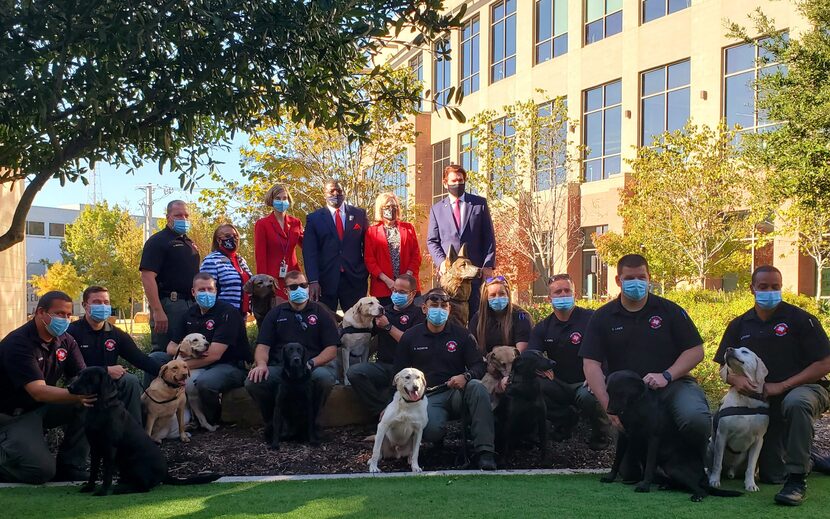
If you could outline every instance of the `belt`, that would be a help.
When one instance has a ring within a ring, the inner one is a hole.
[[[163,291],[159,291],[159,298],[167,298],[174,302],[179,300],[192,301],[194,298],[190,292],[183,292],[171,291],[167,292]]]

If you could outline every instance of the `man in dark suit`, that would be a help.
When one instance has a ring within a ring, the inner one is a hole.
[[[444,263],[451,245],[457,250],[466,243],[468,256],[472,263],[482,269],[482,278],[486,279],[492,276],[495,263],[496,249],[494,229],[486,199],[469,193],[465,193],[466,171],[459,165],[449,165],[443,171],[443,185],[450,195],[431,207],[429,218],[429,227],[427,239],[427,246],[434,263],[439,270],[439,274],[444,275]],[[472,291],[469,301],[470,315],[474,314],[479,308],[481,278],[473,281]]]
[[[303,255],[306,274],[309,284],[309,296],[314,301],[320,301],[336,312],[338,303],[345,312],[367,293],[368,273],[364,261],[364,238],[368,223],[366,210],[345,204],[343,189],[337,180],[328,180],[324,185],[324,194],[326,198],[326,206],[308,215],[303,242]]]

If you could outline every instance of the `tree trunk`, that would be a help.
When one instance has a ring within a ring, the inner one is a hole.
[[[823,276],[823,262],[816,261],[817,268],[816,283],[816,289],[815,298],[817,302],[821,300],[821,291]]]
[[[27,216],[36,195],[53,175],[57,168],[53,168],[37,173],[34,178],[25,188],[16,208],[10,225],[6,232],[0,235],[0,251],[6,250],[23,241],[25,237],[25,224]],[[0,183],[0,188],[5,187]]]

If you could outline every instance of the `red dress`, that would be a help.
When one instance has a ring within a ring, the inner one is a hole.
[[[257,221],[254,228],[255,251],[256,267],[257,274],[267,274],[278,280],[279,285],[278,296],[288,299],[284,279],[279,277],[280,265],[284,259],[287,264],[287,272],[294,270],[300,270],[296,254],[296,247],[302,244],[303,234],[303,227],[300,220],[288,215],[284,216],[285,229],[278,224],[275,214],[271,213]]]
[[[371,225],[366,231],[364,246],[364,260],[370,275],[370,285],[369,292],[372,297],[387,297],[391,295],[391,291],[379,277],[382,272],[390,278],[394,279],[392,262],[383,222]],[[397,222],[400,236],[400,265],[399,269],[401,274],[411,271],[417,282],[417,290],[420,291],[419,271],[422,258],[417,236],[413,225],[406,222]]]

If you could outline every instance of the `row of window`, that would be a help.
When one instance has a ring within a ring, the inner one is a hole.
[[[583,180],[589,182],[610,178],[622,171],[622,80],[616,80],[585,90],[582,96],[582,143],[587,147],[583,159]],[[640,124],[639,145],[652,145],[663,132],[681,130],[690,117],[691,87],[691,59],[681,61],[642,72],[639,79]],[[776,123],[768,120],[767,115],[756,108],[759,94],[755,86],[756,80],[764,75],[779,71],[781,66],[757,43],[746,43],[725,49],[723,78],[724,84],[723,115],[728,126],[740,125],[743,132],[760,132],[774,128]],[[557,136],[543,136],[541,142],[536,143],[537,177],[534,184],[537,190],[550,189],[552,182],[563,180],[566,175],[560,157],[545,157],[545,150],[552,148],[544,142]],[[450,164],[450,140],[433,145],[434,199],[442,198],[441,175],[444,166]],[[476,142],[469,130],[458,136],[459,163],[467,170],[478,171],[478,160],[475,154]],[[515,133],[510,119],[501,119],[491,123],[491,130],[506,144]],[[550,103],[539,106],[539,116],[550,115]],[[554,124],[564,132],[566,125]],[[545,160],[547,165],[543,166],[538,160]]]
[[[517,0],[501,0],[490,6],[490,49],[489,82],[493,83],[516,74],[517,22]],[[566,53],[568,49],[568,0],[534,0],[534,63],[539,64]],[[583,0],[585,17],[583,44],[588,45],[622,31],[622,0]],[[464,23],[460,30],[460,84],[466,96],[479,90],[480,34],[480,17],[475,15]],[[641,22],[645,23],[689,7],[691,0],[641,0]],[[437,57],[434,63],[434,91],[437,96],[436,109],[443,107],[447,102],[446,96],[451,86],[451,62]],[[423,78],[423,59],[418,55],[409,62],[419,79]],[[449,48],[449,42],[442,43]]]
[[[47,223],[38,221],[26,221],[26,235],[31,236],[46,236],[45,232]],[[66,224],[60,223],[48,223],[49,237],[58,237],[63,238],[65,234]]]

